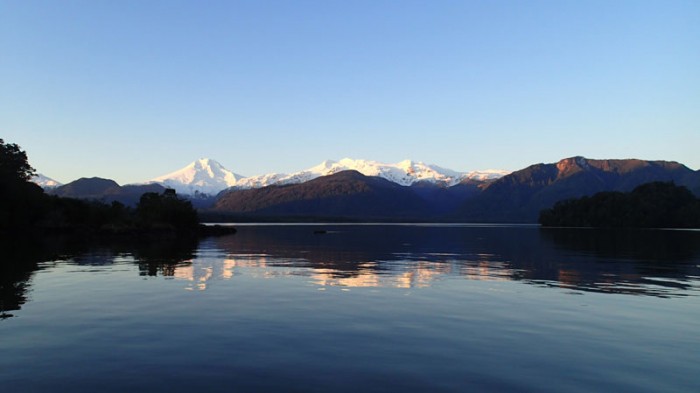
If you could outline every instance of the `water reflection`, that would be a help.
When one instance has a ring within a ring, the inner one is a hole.
[[[140,275],[155,276],[161,275],[168,277],[176,277],[178,269],[191,267],[193,261],[195,257],[198,241],[195,239],[182,239],[178,240],[168,239],[143,243],[138,244],[134,249],[132,254],[139,267]]]
[[[629,230],[553,229],[541,229],[543,239],[554,245],[555,251],[564,258],[561,264],[567,266],[568,270],[561,273],[556,279],[564,285],[580,289],[616,293],[643,294],[659,296],[671,296],[686,295],[685,291],[698,290],[700,242],[700,233],[696,231],[650,230],[641,229]],[[540,282],[540,277],[532,277],[533,281]]]
[[[210,259],[201,259],[185,265],[179,265],[173,266],[172,276],[176,279],[188,281],[189,283],[186,287],[187,290],[197,290],[202,291],[207,289],[210,282],[218,279],[227,280],[233,277],[235,269],[237,265],[235,260],[227,259],[212,260]]]
[[[50,238],[34,239],[24,237],[20,238],[1,237],[0,242],[0,320],[14,316],[12,311],[17,311],[28,299],[28,294],[31,288],[34,273],[39,269],[39,262],[61,259],[63,251],[72,246],[61,239]]]
[[[80,266],[107,267],[119,263],[138,264],[140,275],[157,276],[174,276],[176,269],[191,264],[198,245],[197,239],[115,239],[96,241],[88,241],[73,237],[51,236],[36,238],[7,238],[0,240],[0,249],[2,253],[0,260],[0,320],[14,316],[13,311],[20,310],[22,305],[27,302],[32,284],[32,279],[36,272],[63,264],[71,264]]]
[[[260,257],[245,257],[264,255],[267,267],[288,267],[287,274],[308,276],[314,284],[323,286],[415,288],[432,285],[435,281],[454,277],[472,280],[516,280],[535,285],[569,288],[573,290],[662,296],[682,296],[698,290],[700,242],[700,233],[687,231],[635,230],[600,231],[596,230],[544,229],[529,227],[334,226],[327,227],[327,234],[316,235],[312,227],[243,227],[237,235],[217,239],[216,244],[236,266],[259,265]]]
[[[12,311],[19,310],[22,304],[27,301],[27,293],[32,274],[36,269],[36,261],[32,258],[27,258],[25,253],[17,252],[16,248],[12,248],[5,244],[2,244],[3,254],[4,254],[0,268],[0,320],[12,317]]]
[[[561,229],[542,229],[535,227],[467,227],[330,225],[322,227],[325,233],[319,235],[312,226],[244,226],[234,235],[198,241],[128,240],[96,244],[58,238],[3,242],[0,281],[0,319],[8,318],[25,303],[36,271],[65,263],[86,266],[102,267],[117,264],[136,265],[141,276],[160,276],[185,282],[185,289],[197,291],[207,290],[216,281],[233,279],[239,275],[261,278],[301,277],[322,289],[328,287],[369,287],[420,288],[453,279],[504,281],[518,281],[536,286],[566,288],[576,291],[646,295],[664,297],[697,295],[700,288],[700,232],[651,230],[615,231]]]

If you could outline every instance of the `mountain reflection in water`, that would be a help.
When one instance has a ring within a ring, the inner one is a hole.
[[[311,226],[260,226],[242,227],[237,235],[215,239],[215,247],[225,254],[230,267],[286,268],[286,274],[309,276],[317,285],[336,285],[352,287],[425,287],[440,279],[459,278],[474,280],[516,280],[536,285],[566,287],[576,290],[660,296],[682,296],[698,289],[698,261],[700,253],[700,233],[691,231],[637,230],[545,229],[529,226],[441,226],[419,225],[373,226],[348,225],[344,226],[324,226],[327,232],[322,235],[314,234]],[[228,277],[235,275],[229,270]]]
[[[118,263],[136,263],[142,276],[160,276],[186,281],[185,289],[205,290],[219,280],[235,279],[238,274],[261,278],[304,277],[321,289],[327,286],[417,288],[430,286],[447,279],[488,280],[511,280],[541,286],[564,287],[572,290],[668,297],[697,295],[700,288],[700,231],[641,230],[545,229],[531,226],[348,225],[239,226],[238,234],[200,241],[112,242],[101,244],[87,244],[65,239],[35,239],[31,241],[1,244],[3,252],[0,281],[0,319],[8,318],[26,302],[34,271],[61,263],[102,266]]]

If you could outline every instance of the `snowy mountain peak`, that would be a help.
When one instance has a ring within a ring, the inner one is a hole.
[[[206,158],[202,158],[197,160],[190,164],[199,169],[218,168],[223,168],[223,166],[217,161],[212,159]]]
[[[63,184],[42,174],[38,173],[29,180],[38,185],[44,189],[49,189],[58,187]]]
[[[326,160],[324,161],[318,165],[309,169],[308,170],[308,171],[315,172],[322,172],[329,169],[338,164],[338,162],[331,160]]]
[[[408,169],[413,167],[414,166],[414,162],[412,160],[406,159],[396,164],[397,166],[398,167]],[[422,162],[418,162],[415,164],[422,164]]]
[[[215,160],[206,158],[202,158],[191,163],[180,170],[152,179],[148,183],[157,183],[174,189],[180,194],[192,195],[199,193],[214,195],[227,188],[245,189],[258,188],[274,185],[299,184],[320,177],[329,175],[348,170],[355,170],[367,176],[375,176],[383,178],[401,185],[408,186],[418,182],[427,182],[447,186],[455,185],[467,179],[483,181],[498,178],[508,172],[491,170],[463,173],[411,160],[405,160],[395,164],[389,164],[368,160],[345,158],[338,161],[326,160],[317,165],[305,170],[289,174],[279,173],[272,173],[248,177],[244,177],[228,170]]]
[[[228,170],[215,160],[207,158],[201,158],[174,172],[150,180],[149,183],[157,183],[175,189],[178,193],[191,195],[196,193],[215,194],[224,189],[236,185],[237,181],[244,177]]]
[[[488,180],[494,180],[509,174],[512,172],[503,170],[491,169],[476,171],[469,172],[465,178],[466,179],[483,181]]]
[[[236,183],[235,188],[243,189],[264,187],[270,185],[278,185],[302,183],[320,177],[347,170],[355,170],[367,176],[378,176],[401,185],[407,186],[422,181],[449,186],[457,184],[465,179],[486,180],[497,178],[509,173],[505,171],[480,171],[464,173],[442,168],[438,166],[410,160],[405,160],[395,164],[388,164],[375,161],[349,158],[344,158],[338,161],[327,160],[309,169],[289,174],[268,174],[241,179]]]

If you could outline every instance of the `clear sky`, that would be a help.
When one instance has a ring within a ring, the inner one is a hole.
[[[462,171],[493,168],[515,170],[540,162],[555,162],[564,157],[664,159],[678,161],[700,170],[700,3],[696,1],[496,1],[378,1],[297,1],[151,1],[68,1],[0,0],[0,138],[21,145],[38,171],[65,183],[83,176],[109,177],[121,183],[142,181],[173,171],[200,157],[214,158],[230,170],[245,175],[302,170],[326,159],[359,158],[393,163],[408,158]]]

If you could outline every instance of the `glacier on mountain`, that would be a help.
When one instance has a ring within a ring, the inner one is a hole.
[[[311,168],[290,174],[278,173],[272,173],[247,177],[233,173],[222,166],[217,161],[209,159],[201,159],[190,164],[184,168],[166,175],[150,180],[149,183],[158,183],[175,189],[178,193],[192,195],[197,193],[213,195],[227,188],[240,189],[260,188],[273,185],[299,184],[323,176],[334,174],[346,170],[355,170],[367,176],[377,176],[404,186],[409,186],[418,182],[427,182],[443,186],[452,186],[467,180],[485,181],[500,178],[509,172],[500,170],[490,170],[466,172],[459,172],[428,164],[406,160],[393,164],[382,163],[376,161],[345,158],[338,161],[327,160]]]
[[[167,187],[175,189],[178,194],[194,195],[199,193],[204,194],[214,195],[222,190],[235,185],[243,176],[234,173],[225,168],[215,160],[204,158],[193,162],[181,169],[176,171],[153,179],[146,183],[157,183]]]
[[[485,180],[494,179],[506,175],[507,171],[494,170],[467,172],[458,172],[437,166],[409,160],[405,160],[395,164],[388,164],[375,161],[345,158],[338,161],[327,160],[309,169],[289,174],[268,174],[243,178],[232,187],[240,189],[257,188],[275,184],[280,185],[302,183],[313,179],[347,170],[355,170],[367,176],[377,176],[401,185],[408,186],[421,181],[447,186],[451,186],[468,179],[479,180]]]

